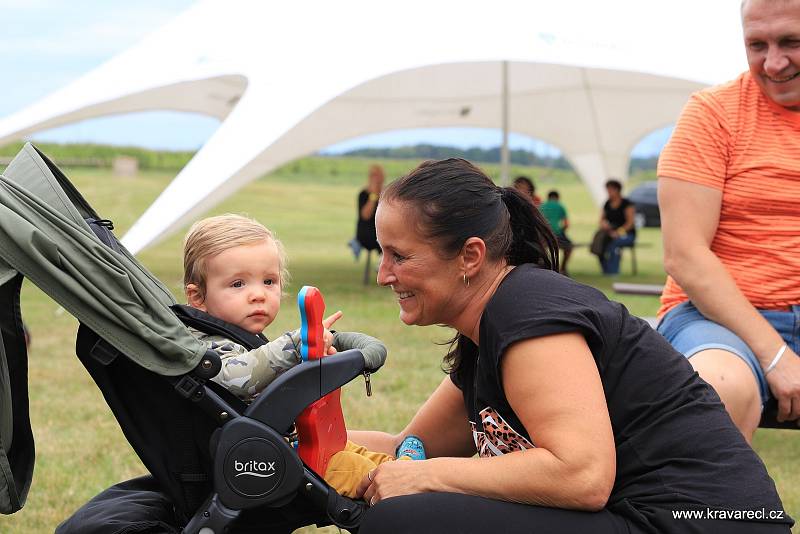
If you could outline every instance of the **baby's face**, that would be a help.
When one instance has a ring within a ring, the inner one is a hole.
[[[269,239],[262,242],[234,247],[206,260],[207,273],[205,298],[201,303],[190,300],[189,304],[227,322],[234,324],[254,334],[261,333],[265,327],[273,322],[279,310],[281,294],[279,253],[273,240]]]

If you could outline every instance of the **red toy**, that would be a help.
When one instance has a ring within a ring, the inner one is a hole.
[[[296,420],[298,436],[298,453],[303,462],[320,476],[324,476],[331,457],[336,453],[344,449],[347,438],[346,429],[340,401],[340,390],[337,389],[308,406]],[[304,361],[316,360],[326,356],[323,338],[324,327],[322,323],[325,306],[321,292],[316,287],[304,286],[297,295],[301,318],[301,356]]]

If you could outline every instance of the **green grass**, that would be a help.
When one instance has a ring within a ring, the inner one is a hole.
[[[274,229],[287,247],[293,281],[287,292],[293,296],[301,285],[312,284],[322,289],[329,310],[342,309],[346,315],[336,326],[341,329],[359,330],[378,336],[386,342],[390,353],[386,366],[373,378],[374,397],[365,398],[363,381],[357,380],[343,388],[343,407],[350,427],[398,431],[442,378],[440,367],[444,348],[434,343],[449,339],[451,331],[441,328],[409,328],[400,323],[396,304],[389,290],[361,284],[364,262],[355,263],[345,243],[354,235],[356,194],[365,181],[369,159],[306,158],[287,165],[268,176],[249,185],[208,213],[245,212]],[[51,532],[62,519],[104,488],[145,471],[122,434],[97,388],[74,356],[76,321],[36,288],[26,283],[23,292],[23,314],[34,338],[29,363],[32,422],[37,445],[37,464],[26,508],[14,515],[0,517],[0,532],[19,534]],[[66,173],[101,215],[115,220],[118,235],[122,235],[172,178],[167,173],[145,172],[134,178],[118,178],[103,170],[66,169]],[[789,514],[800,517],[800,466],[800,431],[759,431],[755,445],[777,484]],[[573,174],[547,169],[513,168],[512,175],[522,171],[534,177],[541,195],[557,187],[570,214],[572,240],[588,243],[598,220],[597,210],[582,183]],[[178,296],[181,284],[181,233],[140,254],[140,260]],[[640,232],[639,277],[631,277],[629,257],[623,258],[621,281],[662,284],[660,231],[646,228]],[[575,251],[569,270],[576,279],[610,293],[611,280],[600,275],[596,259],[584,247]],[[271,337],[298,324],[298,314],[292,298],[286,298],[280,316],[267,332]],[[657,297],[618,297],[637,315],[654,316],[658,307]],[[385,161],[387,176],[393,179],[416,165],[414,161]],[[499,169],[487,164],[486,170],[496,178]]]

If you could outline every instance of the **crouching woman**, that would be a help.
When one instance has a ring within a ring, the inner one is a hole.
[[[763,464],[731,422],[715,392],[695,374],[690,365],[654,330],[598,291],[558,274],[557,244],[545,220],[515,190],[496,187],[482,171],[462,159],[427,162],[389,186],[382,194],[376,218],[378,239],[383,251],[377,282],[394,290],[400,307],[400,320],[408,325],[450,325],[457,333],[446,360],[448,374],[400,435],[369,431],[351,431],[351,439],[372,449],[392,453],[406,435],[417,435],[425,444],[428,460],[384,463],[363,479],[358,492],[371,505],[359,532],[646,533],[788,533],[793,521],[785,515],[774,485]]]

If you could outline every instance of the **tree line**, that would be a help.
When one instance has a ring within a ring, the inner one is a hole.
[[[181,170],[194,155],[195,151],[171,151],[153,150],[137,147],[79,143],[71,144],[45,143],[33,142],[37,147],[60,165],[86,167],[111,167],[114,159],[119,156],[128,156],[136,159],[140,169]],[[7,145],[0,146],[0,158],[7,159],[16,155],[23,146],[25,142],[15,142]]]
[[[443,159],[453,157],[463,158],[471,161],[487,163],[500,163],[501,151],[500,147],[485,148],[475,147],[463,149],[457,147],[426,144],[418,144],[410,146],[356,149],[339,154],[336,156],[396,159]],[[568,170],[572,169],[569,163],[563,156],[545,156],[523,149],[511,149],[509,153],[510,164],[529,166],[540,166]]]
[[[410,146],[375,148],[364,148],[351,150],[335,156],[352,157],[397,159],[441,159],[455,157],[463,158],[472,161],[486,163],[499,163],[501,158],[501,151],[500,147],[485,148],[475,147],[463,149],[457,147],[426,144],[419,144]],[[532,151],[521,149],[514,149],[509,151],[509,159],[511,164],[526,166],[535,166],[566,170],[573,170],[568,160],[561,155],[555,156],[540,155]],[[640,170],[655,170],[658,156],[631,158],[630,173]]]
[[[154,150],[137,147],[81,143],[69,144],[45,143],[34,143],[44,152],[61,164],[71,166],[111,167],[115,157],[123,155],[132,157],[137,160],[140,169],[181,170],[194,155],[196,151],[178,151]],[[411,146],[355,149],[341,154],[322,154],[328,156],[391,159],[442,159],[452,157],[458,157],[481,163],[499,163],[501,155],[500,147],[486,148],[475,147],[463,149],[457,147],[426,144],[419,144]],[[535,166],[566,170],[572,170],[570,163],[562,156],[541,155],[529,150],[515,149],[509,151],[510,163],[522,166]],[[644,158],[635,158],[631,160],[630,173],[640,170],[652,170],[656,168],[657,155]],[[15,142],[0,147],[0,158],[12,158],[22,147],[24,142]]]

